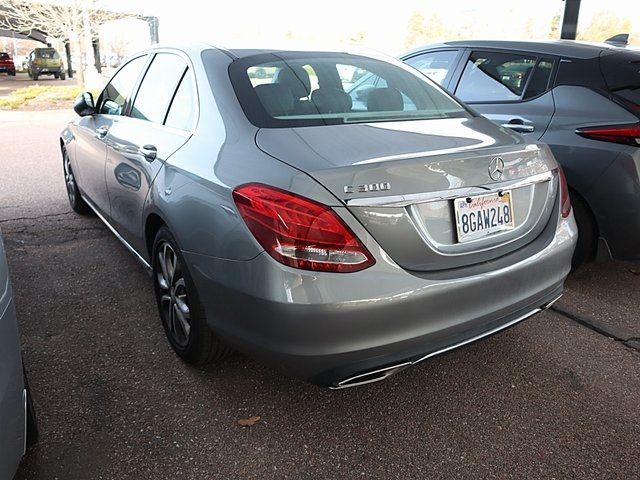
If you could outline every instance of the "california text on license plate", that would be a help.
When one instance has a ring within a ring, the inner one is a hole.
[[[459,242],[471,241],[499,232],[512,229],[514,225],[511,190],[498,193],[454,199],[454,205],[458,238]]]

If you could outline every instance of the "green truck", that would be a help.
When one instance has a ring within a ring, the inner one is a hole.
[[[28,74],[31,79],[38,80],[40,75],[53,75],[54,78],[64,80],[66,77],[66,72],[61,57],[54,48],[47,47],[49,48],[36,48],[29,54],[28,61]]]

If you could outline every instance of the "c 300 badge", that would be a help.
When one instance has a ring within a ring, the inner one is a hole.
[[[383,191],[387,191],[391,189],[391,185],[390,182],[382,182],[380,183],[365,184],[355,185],[348,185],[344,186],[344,193],[361,193]]]

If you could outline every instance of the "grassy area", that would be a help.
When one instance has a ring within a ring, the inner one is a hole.
[[[61,86],[37,85],[38,84],[14,90],[10,95],[0,98],[0,109],[19,109],[34,104],[43,109],[50,108],[58,108],[65,104],[71,106],[70,102],[82,91],[79,86]]]

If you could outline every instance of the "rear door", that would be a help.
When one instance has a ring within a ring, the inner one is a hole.
[[[495,123],[537,140],[541,138],[553,117],[554,103],[551,91],[552,78],[557,62],[556,58],[527,53],[508,51],[493,51],[471,50],[464,61],[464,68],[455,89],[455,96]]]
[[[76,123],[75,130],[76,143],[74,172],[78,178],[78,182],[84,195],[88,196],[91,202],[104,214],[108,216],[110,212],[108,195],[105,181],[106,137],[109,130],[124,114],[127,102],[130,96],[147,60],[147,55],[142,55],[131,60],[119,70],[107,85],[96,102],[97,113],[79,118]]]
[[[143,206],[151,185],[167,158],[185,143],[192,134],[197,112],[197,100],[195,80],[186,58],[177,53],[161,52],[155,55],[139,86],[128,115],[119,119],[112,125],[107,136],[106,182],[111,203],[111,216],[115,227],[130,244],[140,251],[145,250],[141,234]]]

